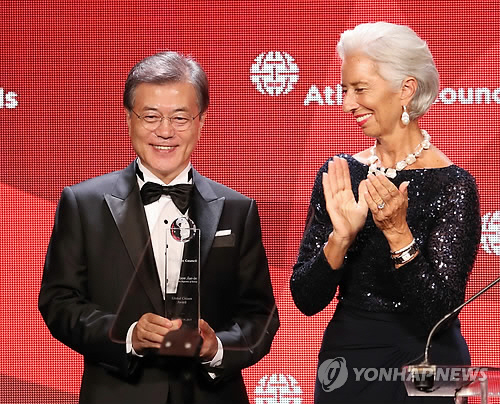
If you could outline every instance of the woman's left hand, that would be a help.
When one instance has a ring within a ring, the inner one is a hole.
[[[408,188],[409,182],[403,182],[398,188],[381,173],[376,175],[370,174],[365,181],[366,185],[365,199],[372,213],[373,219],[376,225],[384,234],[392,247],[401,243],[404,244],[408,234],[411,241],[411,234],[406,219],[408,204]]]

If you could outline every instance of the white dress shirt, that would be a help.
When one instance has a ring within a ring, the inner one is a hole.
[[[189,216],[189,210],[183,215],[175,205],[169,195],[162,195],[159,200],[144,206],[150,234],[158,275],[163,296],[165,296],[165,284],[167,294],[176,294],[181,268],[184,247],[184,243],[175,241],[172,237],[170,231],[170,227],[174,220],[182,216]],[[189,172],[191,169],[191,163],[174,179],[168,184],[166,184],[147,169],[141,162],[139,158],[136,158],[139,168],[143,174],[144,180],[137,177],[138,184],[140,189],[147,182],[153,182],[161,185],[170,185],[193,183],[189,177]],[[218,348],[217,354],[211,361],[205,363],[212,367],[221,366],[223,355],[223,348],[220,340],[217,336]],[[127,352],[139,356],[134,350],[132,346],[132,333],[137,321],[130,326],[127,333],[126,342],[126,346]]]
[[[189,210],[183,215],[175,205],[169,195],[162,195],[158,200],[145,206],[145,211],[151,236],[153,250],[159,278],[162,292],[165,294],[165,283],[167,293],[171,294],[175,294],[177,290],[184,248],[184,243],[175,241],[171,235],[170,228],[174,220],[182,216],[189,216]],[[142,164],[138,158],[138,165],[144,176],[144,181],[138,177],[138,182],[140,189],[147,182],[153,182],[162,185],[172,185],[192,183],[192,180],[188,179],[188,174],[191,167],[191,163],[173,180],[169,184],[165,184],[146,168]]]

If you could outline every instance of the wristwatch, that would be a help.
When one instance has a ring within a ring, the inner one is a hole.
[[[408,262],[412,259],[414,258],[418,251],[419,250],[417,245],[415,242],[409,249],[405,251],[400,255],[395,257],[391,256],[395,265],[402,265]]]

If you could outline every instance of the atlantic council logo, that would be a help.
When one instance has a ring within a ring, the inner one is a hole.
[[[496,88],[478,87],[467,87],[451,88],[447,87],[440,91],[434,103],[440,103],[444,105],[451,105],[455,104],[468,105],[491,105],[500,104],[500,87]],[[309,88],[303,102],[304,106],[314,105],[337,106],[342,105],[343,99],[343,90],[340,84],[324,86],[313,84]]]
[[[299,81],[299,68],[292,56],[285,52],[276,51],[262,52],[255,58],[250,70],[250,78],[260,93],[273,96],[284,95],[293,90],[294,86]]]
[[[485,214],[482,218],[481,246],[486,253],[490,254],[494,254],[500,256],[500,211],[496,211],[494,212],[490,212]]]
[[[256,404],[302,404],[302,391],[297,381],[293,376],[281,374],[264,375],[259,381],[255,389],[255,400]]]

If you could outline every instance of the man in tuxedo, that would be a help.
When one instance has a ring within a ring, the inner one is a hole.
[[[84,370],[80,392],[80,403],[210,403],[249,403],[241,373],[242,369],[254,364],[267,354],[279,325],[255,201],[201,175],[191,165],[191,155],[200,137],[209,102],[208,81],[204,71],[194,60],[175,52],[164,52],[143,59],[129,72],[124,91],[124,105],[131,142],[138,158],[123,170],[107,174],[64,189],[57,208],[53,231],[48,248],[39,298],[39,309],[52,335],[84,356]],[[200,346],[193,356],[160,355],[159,349],[167,335],[182,337],[183,323],[170,314],[164,298],[180,295],[185,244],[172,242],[169,229],[173,221],[182,216],[188,216],[200,231]]]

